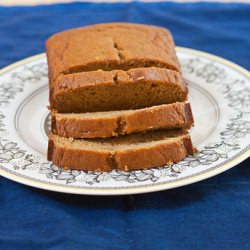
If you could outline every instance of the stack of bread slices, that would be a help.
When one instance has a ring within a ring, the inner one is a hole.
[[[49,74],[51,122],[51,134],[49,138],[48,153],[48,160],[65,169],[75,169],[100,171],[144,169],[172,164],[182,160],[188,155],[196,153],[188,131],[194,122],[190,105],[187,101],[188,88],[182,76],[172,37],[169,31],[160,27],[122,23],[111,23],[109,24],[101,24],[69,30],[56,34],[49,38],[46,44]]]

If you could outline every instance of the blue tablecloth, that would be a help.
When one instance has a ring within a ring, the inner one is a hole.
[[[148,194],[128,196],[108,197],[97,197],[70,195],[39,190],[19,184],[0,177],[0,249],[136,249],[235,249],[239,250],[250,249],[250,182],[249,159],[238,166],[216,177],[188,186],[177,189]],[[229,59],[249,69],[250,65],[250,5],[239,4],[193,3],[184,4],[170,3],[134,3],[106,4],[80,3],[33,7],[14,7],[8,8],[0,7],[0,68],[21,59],[45,51],[44,42],[51,34],[69,28],[101,22],[125,21],[159,25],[167,27],[173,32],[177,45],[203,50]]]

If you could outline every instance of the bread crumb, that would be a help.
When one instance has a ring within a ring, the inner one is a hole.
[[[135,80],[142,80],[146,78],[143,76],[139,77]]]

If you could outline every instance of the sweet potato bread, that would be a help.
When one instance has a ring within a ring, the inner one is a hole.
[[[52,116],[52,133],[49,138],[47,158],[55,164],[63,168],[95,171],[128,170],[144,169],[166,165],[170,165],[183,159],[196,151],[187,130],[193,125],[193,118],[190,105],[187,101],[188,88],[181,74],[180,66],[176,56],[174,42],[169,31],[160,27],[122,23],[113,23],[111,24],[101,24],[69,30],[54,35],[46,42],[50,92],[50,108]]]
[[[109,24],[100,24],[69,30],[56,34],[49,38],[46,44],[49,75],[50,91],[50,108],[60,112],[88,112],[118,110],[144,108],[150,106],[180,101],[185,101],[187,96],[187,88],[181,76],[179,63],[176,56],[174,43],[171,35],[169,31],[160,27],[123,23],[113,23]]]
[[[188,92],[187,87],[179,72],[160,68],[151,67],[147,68],[141,68],[131,69],[127,71],[121,70],[105,71],[101,70],[64,75],[60,76],[56,81],[53,88],[50,89],[50,101],[51,109],[53,109],[63,113],[76,112],[84,112],[107,111],[116,110],[135,109],[149,107],[155,105],[177,102],[182,102],[186,100]]]
[[[63,137],[82,138],[103,138],[138,132],[144,132],[149,130],[178,128],[187,129],[191,127],[194,122],[190,105],[189,103],[175,103],[171,104],[166,104],[143,109],[131,110],[116,111],[70,114],[52,113],[52,121],[51,126],[53,133]]]
[[[188,155],[195,153],[195,149],[192,144],[191,138],[186,131],[159,131],[159,130],[144,134],[134,134],[107,139],[80,139],[66,138],[55,135],[50,136],[48,148],[48,160],[51,160],[55,164],[66,169],[90,170],[95,171],[110,171],[114,169],[123,170],[147,169],[148,168],[166,165],[170,165],[183,159]]]
[[[169,31],[163,28],[154,26],[134,24],[124,23],[107,23],[83,27],[61,32],[54,35],[48,39],[46,46],[49,70],[49,80],[52,85],[57,77],[61,75],[70,74],[78,72],[94,71],[99,69],[108,70],[121,69],[126,70],[131,68],[156,66],[157,67],[166,68],[180,71],[179,63],[176,56],[174,44],[172,37]]]

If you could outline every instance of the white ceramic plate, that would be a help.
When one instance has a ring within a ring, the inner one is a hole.
[[[49,112],[46,107],[48,103],[48,90],[47,67],[44,53],[18,62],[0,71],[0,174],[15,181],[31,186],[49,190],[78,194],[109,195],[143,193],[172,188],[182,186],[202,180],[218,174],[238,164],[250,155],[249,134],[250,136],[250,83],[248,71],[236,65],[221,58],[201,52],[184,48],[177,48],[178,56],[181,63],[184,76],[189,81],[190,99],[195,120],[195,126],[191,132],[193,140],[199,151],[195,156],[189,157],[183,161],[170,167],[155,168],[147,170],[126,172],[116,171],[109,173],[78,171],[64,171],[46,160],[47,140],[49,125]]]

